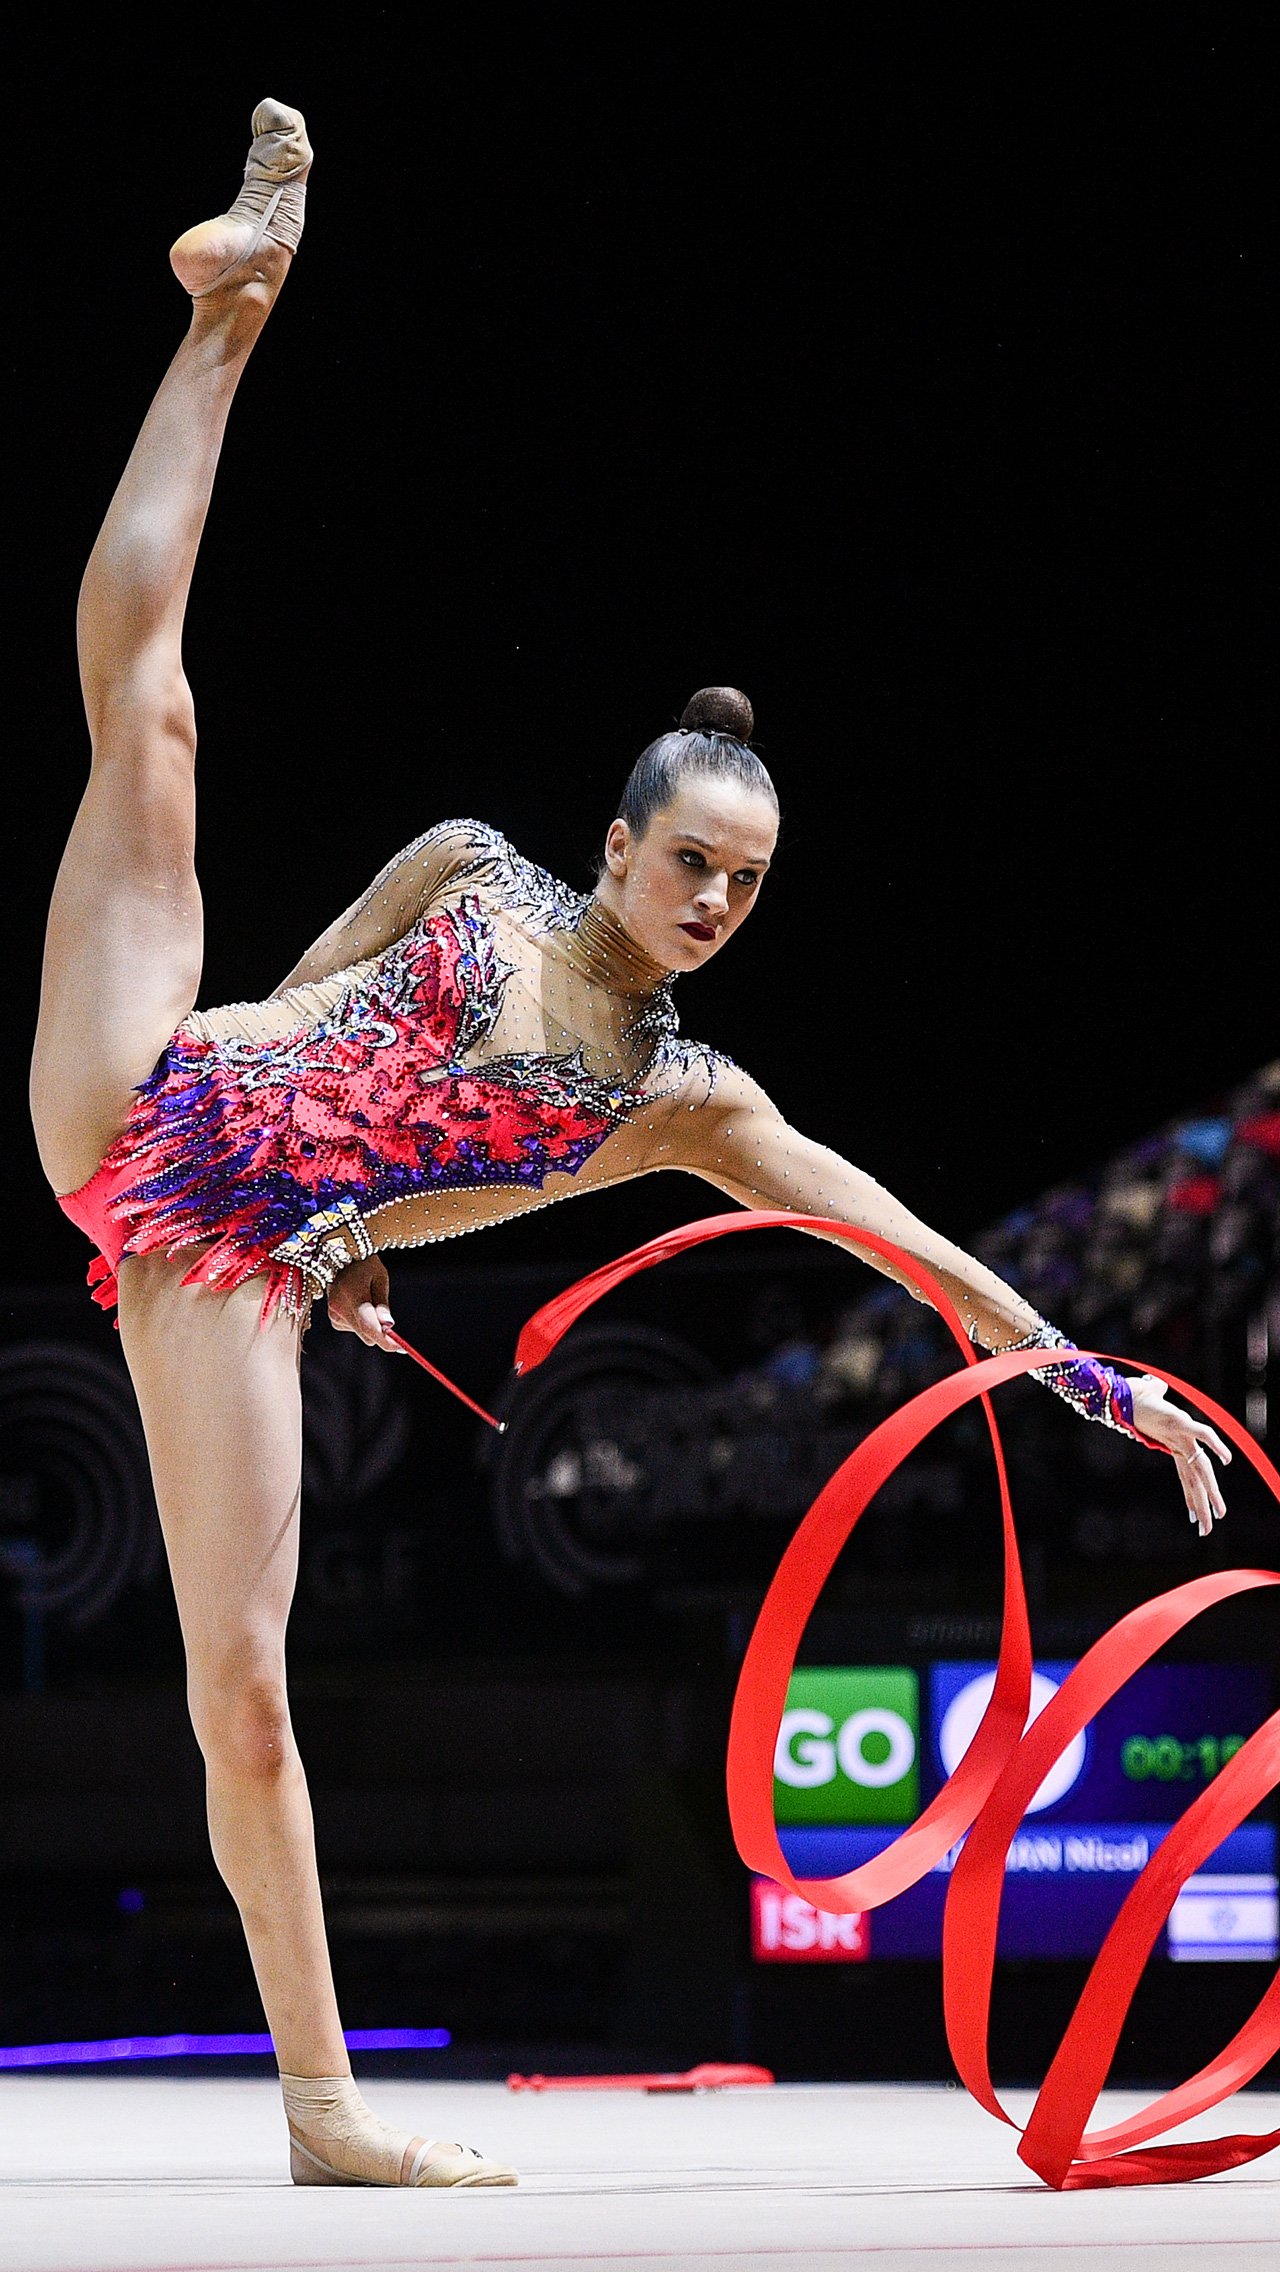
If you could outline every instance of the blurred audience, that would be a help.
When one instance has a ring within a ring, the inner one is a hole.
[[[1280,1305],[1280,1065],[1278,1060],[1255,1075],[1217,1109],[1180,1119],[1111,1160],[1096,1179],[1053,1188],[1036,1203],[1012,1213],[973,1243],[973,1251],[1081,1344],[1172,1365],[1210,1387],[1221,1377],[1223,1328],[1235,1328],[1242,1349],[1250,1321]],[[950,1360],[918,1310],[891,1289],[877,1287],[842,1313],[817,1369],[829,1393],[892,1403],[936,1375]]]

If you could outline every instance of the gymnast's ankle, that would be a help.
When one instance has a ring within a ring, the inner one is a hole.
[[[470,2188],[513,2185],[518,2181],[514,2170],[455,2143],[432,2140],[393,2128],[371,2112],[352,2076],[302,2077],[282,2073],[281,2080],[290,2138],[290,2172],[295,2185],[367,2185]]]

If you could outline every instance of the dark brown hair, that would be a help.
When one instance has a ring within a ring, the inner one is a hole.
[[[738,781],[744,786],[764,794],[777,810],[780,804],[769,773],[749,743],[754,727],[753,707],[741,690],[729,687],[701,688],[686,705],[677,728],[655,739],[638,757],[625,786],[617,811],[637,839],[643,837],[653,816],[671,804],[683,775],[691,770]]]

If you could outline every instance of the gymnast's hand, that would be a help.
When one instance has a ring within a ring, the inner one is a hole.
[[[1174,1457],[1190,1517],[1203,1537],[1210,1535],[1214,1522],[1225,1514],[1225,1505],[1209,1452],[1225,1466],[1232,1458],[1230,1448],[1210,1425],[1167,1400],[1165,1384],[1148,1377],[1130,1379],[1134,1424],[1144,1437],[1168,1450]]]
[[[376,1255],[352,1263],[335,1278],[329,1288],[327,1298],[329,1319],[335,1330],[355,1333],[367,1346],[380,1348],[392,1355],[403,1354],[386,1336],[394,1322],[389,1305],[389,1276],[381,1257]]]

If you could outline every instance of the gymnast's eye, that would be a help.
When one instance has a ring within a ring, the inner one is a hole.
[[[738,871],[734,878],[735,882],[747,888],[753,888],[759,881],[758,872],[748,869]]]
[[[679,855],[681,861],[697,869],[702,869],[706,864],[702,854],[695,850],[688,848],[682,850]]]

